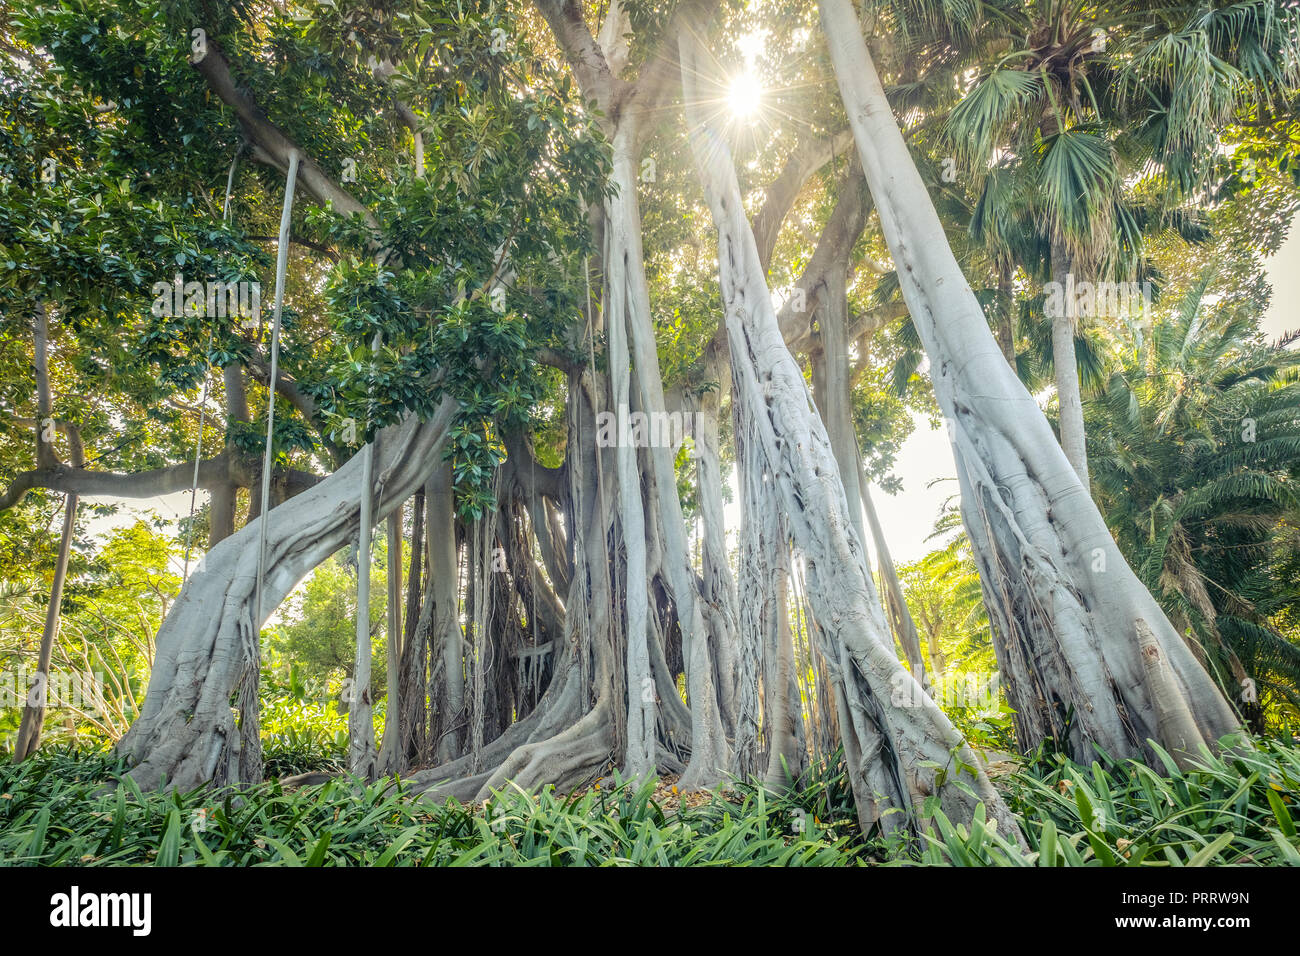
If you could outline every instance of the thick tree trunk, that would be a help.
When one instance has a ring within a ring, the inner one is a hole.
[[[961,484],[965,525],[971,538],[995,632],[995,645],[1023,749],[1051,737],[1086,760],[1094,742],[1116,758],[1151,756],[1144,746],[1148,737],[1170,746],[1188,743],[1162,738],[1159,730],[1169,694],[1153,692],[1144,667],[1137,635],[1145,624],[1171,670],[1168,677],[1190,709],[1203,741],[1210,744],[1240,728],[1240,720],[1127,565],[1037,404],[1009,368],[952,253],[934,208],[897,127],[849,0],[820,0],[822,23],[840,89],[906,301],[928,355],[936,397],[948,421]]]
[[[612,198],[606,206],[606,288],[604,298],[612,403],[617,413],[619,435],[616,442],[617,487],[626,563],[626,613],[627,747],[624,764],[625,775],[640,779],[653,773],[655,764],[656,696],[648,649],[648,579],[644,513],[636,450],[627,425],[631,412],[631,378],[627,328],[631,324],[630,275],[640,264],[629,248],[634,241],[639,243],[638,223],[628,215],[633,198],[625,195],[635,189],[630,131],[615,139],[614,178],[624,196]]]
[[[202,569],[190,577],[159,631],[155,660],[142,713],[115,749],[132,764],[131,777],[146,787],[165,785],[183,790],[208,782],[223,784],[239,781],[239,747],[230,700],[262,622],[253,620],[258,528],[249,525],[208,552]],[[299,580],[358,533],[362,455],[357,455],[329,477],[270,513],[266,580],[263,589],[263,615],[269,616]],[[380,434],[373,495],[376,513],[382,517],[408,497],[438,462],[455,403],[447,400],[427,424],[412,417]]]
[[[682,77],[692,149],[718,233],[720,281],[737,392],[756,426],[771,477],[770,493],[786,510],[792,537],[807,570],[807,597],[815,616],[814,628],[831,667],[847,761],[860,821],[865,831],[877,823],[886,832],[917,825],[923,799],[935,794],[950,817],[969,820],[980,801],[1005,832],[1018,834],[1014,820],[980,769],[978,760],[946,717],[897,660],[882,609],[871,584],[862,543],[854,532],[841,480],[826,431],[815,410],[801,372],[782,339],[727,145],[702,119],[694,91],[700,63],[696,35],[685,31],[681,38]],[[947,783],[966,771],[960,765],[973,768],[968,788]]]
[[[664,569],[681,631],[686,664],[687,690],[692,719],[691,759],[678,785],[682,789],[706,789],[719,783],[732,763],[718,706],[713,664],[702,613],[697,600],[695,576],[689,558],[673,460],[674,450],[663,441],[651,442],[648,450],[659,517],[656,528],[662,536]],[[628,348],[636,367],[641,409],[652,415],[666,412],[641,245],[641,230],[636,195],[635,121],[624,117],[614,143],[614,179],[619,191],[607,204],[608,269],[616,258],[624,292],[611,282],[611,297],[624,295]]]

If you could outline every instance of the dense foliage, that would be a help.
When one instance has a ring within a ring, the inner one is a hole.
[[[1163,774],[1134,763],[1078,765],[1058,756],[1031,761],[1000,780],[1030,840],[1025,854],[979,817],[971,826],[952,824],[936,811],[933,831],[918,845],[902,846],[864,838],[857,830],[841,763],[824,767],[786,795],[739,783],[697,803],[661,806],[652,783],[563,794],[505,789],[485,805],[433,804],[409,799],[399,781],[385,780],[369,785],[345,777],[319,787],[287,791],[274,782],[237,793],[144,794],[102,753],[51,750],[18,767],[0,767],[0,864],[8,865],[415,866],[566,866],[873,865],[884,863],[1014,866],[1171,866],[1300,864],[1300,839],[1294,818],[1300,803],[1300,749],[1261,741],[1257,748],[1181,771],[1169,760]],[[102,786],[119,780],[112,793]]]

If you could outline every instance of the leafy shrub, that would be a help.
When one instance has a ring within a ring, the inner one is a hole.
[[[277,696],[263,699],[260,720],[265,777],[269,779],[316,771],[341,773],[346,767],[348,740],[346,718],[336,712],[330,704],[295,698]]]
[[[815,768],[783,795],[741,783],[697,806],[668,811],[655,801],[651,783],[562,796],[549,787],[532,794],[510,785],[483,806],[421,801],[399,780],[366,784],[345,776],[319,787],[285,791],[277,781],[236,791],[144,792],[122,774],[124,767],[105,752],[45,750],[18,766],[0,765],[0,864],[17,865],[581,865],[864,865],[879,863],[979,866],[1300,865],[1300,842],[1293,814],[1300,798],[1300,750],[1286,744],[1258,740],[1223,757],[1204,756],[1193,769],[1179,769],[1166,754],[1164,775],[1138,763],[1100,759],[1087,768],[1058,755],[1041,755],[999,782],[1022,825],[1028,849],[991,827],[981,808],[971,824],[953,824],[930,799],[923,810],[930,827],[918,843],[860,835],[841,755]]]
[[[734,804],[717,796],[707,805],[669,816],[651,799],[652,785],[564,797],[547,788],[534,795],[509,787],[483,807],[411,799],[404,785],[386,781],[367,786],[347,778],[290,793],[274,782],[236,792],[144,793],[110,759],[67,752],[43,752],[19,766],[0,769],[0,862],[11,865],[366,865],[840,865],[857,861],[847,839],[830,840],[817,833],[792,834],[784,808],[757,791]],[[115,779],[120,785],[108,792],[103,785]]]
[[[936,833],[926,837],[922,860],[930,864],[1074,866],[1300,865],[1300,843],[1293,813],[1300,801],[1300,750],[1287,744],[1262,739],[1245,742],[1220,757],[1205,752],[1192,769],[1180,769],[1166,752],[1156,748],[1166,771],[1163,775],[1136,761],[1115,762],[1103,756],[1087,769],[1058,754],[1042,756],[1005,780],[1009,807],[1021,820],[1030,851],[1023,854],[1006,835],[991,831],[981,816],[969,826],[955,825],[931,806]]]

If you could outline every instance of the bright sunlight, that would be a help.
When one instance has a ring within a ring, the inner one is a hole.
[[[759,78],[747,71],[732,78],[727,95],[727,102],[730,113],[737,119],[750,119],[756,114],[761,104],[763,90]]]

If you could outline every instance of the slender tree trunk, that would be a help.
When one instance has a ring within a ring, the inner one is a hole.
[[[28,694],[14,748],[13,761],[19,763],[39,747],[48,702],[49,675],[54,644],[59,630],[62,593],[68,565],[78,503],[78,495],[70,493],[66,496],[64,521],[51,586],[51,591],[38,654],[36,684]],[[36,426],[36,456],[39,467],[54,467],[58,461],[53,442],[55,431],[52,394],[48,369],[48,309],[43,301],[37,305],[34,321],[33,351],[38,411]],[[73,443],[74,465],[83,467],[79,440]]]
[[[428,642],[432,621],[431,609],[432,603],[428,577],[422,572],[426,548],[424,529],[425,509],[425,493],[422,487],[413,497],[411,551],[402,637],[398,697],[400,704],[399,770],[428,758],[426,675],[429,661]]]
[[[72,537],[74,532],[78,498],[77,494],[67,494],[64,520],[37,662],[36,685],[28,695],[13,753],[14,764],[20,762],[35,752],[39,746],[48,702],[49,674],[54,643],[59,630],[62,593],[69,561]]]
[[[1071,259],[1060,240],[1053,239],[1051,252],[1053,278],[1065,291],[1064,306],[1059,315],[1051,316],[1053,364],[1058,399],[1060,440],[1061,447],[1085,490],[1090,489],[1081,390],[1075,345],[1076,323]]]
[[[863,502],[879,565],[878,570],[884,585],[886,605],[894,632],[903,648],[913,675],[928,689],[931,682],[927,674],[917,629],[905,599],[903,588],[895,567],[868,488],[866,476],[858,469],[862,484]]]
[[[1009,368],[956,261],[886,99],[849,0],[820,0],[822,23],[837,79],[906,302],[928,355],[936,397],[948,421],[962,492],[964,522],[970,535],[994,629],[995,644],[1022,747],[1030,750],[1047,737],[1087,758],[1094,742],[1114,757],[1155,757],[1145,745],[1149,738],[1170,746],[1188,743],[1161,738],[1159,727],[1170,695],[1153,693],[1137,642],[1140,624],[1149,628],[1206,744],[1241,729],[1239,719],[1127,564],[1036,403]]]
[[[453,478],[450,463],[441,463],[434,467],[426,492],[427,517],[434,623],[432,649],[441,659],[443,711],[436,715],[435,725],[440,731],[433,743],[440,762],[448,762],[460,754],[461,724],[465,703],[464,654],[459,612],[458,582],[459,572],[455,519]]]
[[[361,450],[362,467],[360,481],[355,635],[355,659],[348,713],[349,737],[349,770],[363,779],[374,778],[377,757],[375,745],[371,693],[372,644],[370,614],[370,578],[372,547],[372,492],[374,484],[374,440]]]
[[[387,569],[386,642],[386,682],[387,686],[385,731],[379,754],[379,771],[384,774],[395,774],[400,768],[403,736],[400,685],[402,602],[402,506],[387,516],[386,525],[388,552]]]

